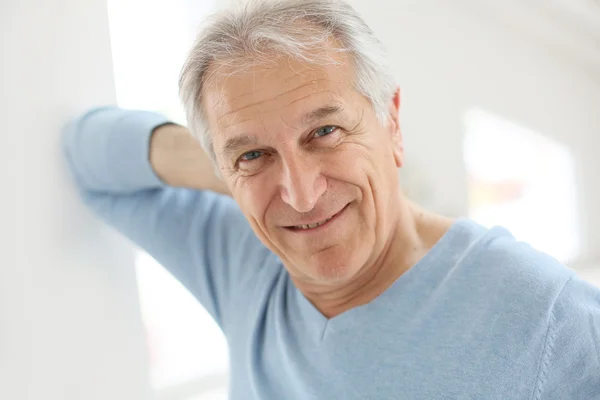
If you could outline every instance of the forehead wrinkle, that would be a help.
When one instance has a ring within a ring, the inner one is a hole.
[[[315,95],[327,93],[331,93],[335,99],[335,93],[329,90],[324,90],[309,94],[298,99],[294,100],[282,107],[282,108],[286,108],[292,106],[296,103],[304,100],[310,97]],[[254,117],[249,117],[236,122],[235,123],[236,125],[255,120],[257,116],[252,116]],[[270,111],[260,111],[257,115],[259,116],[267,113]],[[234,125],[231,125],[227,127],[224,129],[226,130],[230,129]],[[340,105],[336,100],[335,105]]]
[[[229,111],[221,116],[217,119],[217,123],[220,123],[223,119],[247,109],[261,104],[274,101],[281,97],[303,88],[312,84],[309,82],[279,94],[266,100],[257,101],[233,110]],[[246,94],[244,95],[236,96],[238,98],[251,95],[252,94]]]
[[[329,89],[323,89],[325,90],[321,90],[313,92],[307,95],[297,99],[293,100],[289,103],[284,106],[283,108],[289,107],[314,95],[327,93],[331,93],[335,98],[335,92]]]
[[[295,91],[300,90],[314,84],[330,80],[326,77],[322,77],[324,78],[313,79],[300,85],[293,88],[268,99],[255,102],[249,104],[233,110],[229,111],[218,118],[216,121],[217,124],[221,124],[222,120],[229,117],[233,114],[238,113],[247,109],[263,103],[273,102],[282,97],[290,94]],[[237,96],[235,97],[239,99],[244,97],[256,95],[255,91]],[[223,99],[224,95],[221,93],[220,99],[216,104],[223,104],[227,102]],[[232,123],[235,124],[242,123],[253,118],[249,118],[236,122]],[[295,74],[292,78],[302,78],[302,75]],[[232,125],[225,123],[226,129]],[[319,91],[314,93],[320,93]]]
[[[311,124],[328,116],[334,116],[340,118],[346,121],[347,117],[343,103],[334,95],[328,102],[324,102],[322,105],[315,107],[301,115],[296,121],[287,122],[284,116],[280,113],[278,116],[282,124],[294,130],[298,130],[304,125]],[[238,135],[234,136],[235,140],[227,139],[225,148],[229,148],[222,153],[230,153],[237,147],[241,147],[247,145],[257,145],[260,141],[256,136],[246,132]],[[272,143],[275,136],[278,135],[278,130],[268,129],[265,120],[261,117],[268,112],[265,111],[258,114],[258,117],[250,118],[238,123],[250,120],[259,121],[262,131],[271,133],[265,143]],[[288,142],[287,135],[279,138],[278,142],[284,144]],[[312,93],[302,98],[303,99],[309,98],[310,96],[330,91],[322,91],[324,92]],[[283,107],[288,107],[293,102]],[[288,140],[293,141],[291,137]]]

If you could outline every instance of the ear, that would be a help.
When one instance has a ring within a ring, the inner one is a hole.
[[[402,167],[404,163],[404,150],[401,130],[399,122],[400,103],[400,88],[397,88],[389,103],[388,110],[390,118],[390,125],[389,127],[392,138],[394,157],[396,164],[398,168]]]

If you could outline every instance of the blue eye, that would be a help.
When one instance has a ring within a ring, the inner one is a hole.
[[[251,161],[258,158],[262,155],[262,152],[258,151],[251,151],[242,155],[241,160],[244,161]]]
[[[318,128],[315,132],[315,136],[317,137],[321,137],[326,136],[332,133],[339,128],[335,127],[336,126],[323,126],[325,127]]]

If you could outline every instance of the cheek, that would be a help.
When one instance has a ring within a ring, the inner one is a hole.
[[[364,163],[365,155],[366,151],[362,147],[355,144],[345,144],[339,147],[332,152],[321,159],[322,171],[326,174],[333,172],[334,173],[352,177],[350,176],[356,175],[356,171],[361,169],[361,167]]]
[[[373,172],[373,160],[377,160],[379,155],[374,153],[375,149],[361,144],[350,144],[341,149],[336,152],[335,156],[328,158],[327,165],[323,168],[331,177],[335,177],[341,180],[361,187],[368,183],[364,181],[369,179]]]
[[[273,184],[268,181],[259,177],[250,177],[240,181],[235,190],[234,197],[245,215],[255,223],[262,227],[265,225],[265,215],[273,196],[274,190]]]

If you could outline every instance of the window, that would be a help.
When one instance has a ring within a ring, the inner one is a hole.
[[[226,398],[228,362],[226,341],[218,326],[187,290],[146,253],[138,252],[136,263],[141,308],[149,345],[151,383],[156,390],[158,399],[193,400]],[[184,113],[178,97],[178,75],[193,40],[198,22],[216,6],[216,1],[186,0],[108,0],[108,6],[115,78],[118,104],[122,107],[158,111],[179,123],[184,123]]]
[[[469,185],[469,211],[470,217],[486,226],[501,225],[509,229],[518,240],[526,241],[536,248],[551,255],[563,263],[577,257],[580,243],[576,195],[576,177],[573,157],[565,146],[536,132],[480,109],[473,109],[466,116],[467,130],[464,145],[464,153]]]

